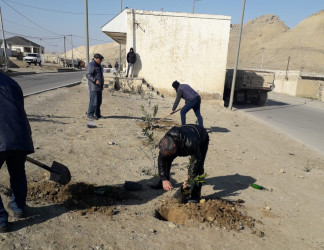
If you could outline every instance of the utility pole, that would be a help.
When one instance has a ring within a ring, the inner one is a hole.
[[[288,73],[289,65],[290,57],[289,55],[288,59],[286,71],[286,80],[288,80]]]
[[[117,69],[119,73],[121,70],[121,44],[119,44],[119,60],[118,69]],[[120,12],[122,12],[123,6],[122,8],[123,5],[122,0],[121,1],[121,7]]]
[[[193,0],[193,6],[192,13],[194,13],[195,7],[195,2],[198,1],[202,1],[200,0]]]
[[[72,34],[71,35],[71,39],[72,53],[72,66],[74,69],[74,65],[73,54],[73,47]]]
[[[265,48],[263,47],[261,48],[262,52],[261,65],[261,69],[263,69],[264,53]]]
[[[243,0],[243,4],[241,16],[240,29],[237,46],[236,57],[234,69],[232,83],[230,96],[229,107],[227,107],[231,110],[232,109],[233,99],[235,85],[237,69],[239,55],[241,39],[242,31],[243,22],[244,16],[245,4],[246,0]]]
[[[6,72],[8,69],[7,55],[6,52],[7,44],[5,38],[3,24],[1,9],[1,5],[0,8],[0,17],[2,32],[3,41],[4,45],[4,54],[5,60],[4,71]],[[1,45],[0,47],[1,49]]]
[[[89,38],[88,21],[88,2],[89,1],[85,0],[85,24],[86,28],[85,26],[86,38],[86,64],[90,63],[89,62]]]
[[[40,43],[39,50],[39,54],[42,54],[41,47],[41,43],[42,39],[40,37]]]
[[[66,67],[66,48],[65,35],[64,38],[64,67]]]

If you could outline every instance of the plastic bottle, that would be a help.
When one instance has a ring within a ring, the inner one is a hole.
[[[263,190],[264,188],[262,186],[255,184],[250,184],[251,186],[252,187],[259,190]]]

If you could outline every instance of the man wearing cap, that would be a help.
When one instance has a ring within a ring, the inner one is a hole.
[[[88,84],[90,92],[90,100],[88,109],[88,113],[87,115],[89,119],[93,120],[97,120],[101,118],[101,113],[100,108],[102,101],[102,93],[104,82],[103,73],[103,69],[101,65],[101,63],[104,58],[102,55],[97,53],[98,54],[94,54],[94,58],[93,59],[87,66],[86,78],[88,79]]]
[[[182,97],[185,101],[185,106],[181,109],[180,113],[181,117],[181,124],[184,125],[186,124],[186,114],[189,110],[193,109],[194,112],[197,118],[199,126],[203,127],[203,121],[202,117],[200,113],[200,109],[201,99],[200,95],[187,84],[181,84],[177,81],[173,81],[172,86],[176,92],[176,99],[173,106],[172,111],[170,114],[173,114],[177,107]]]

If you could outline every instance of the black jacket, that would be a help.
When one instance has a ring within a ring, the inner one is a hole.
[[[195,157],[197,161],[194,167],[193,172],[194,175],[199,175],[203,174],[204,170],[204,161],[207,153],[209,141],[209,137],[207,131],[203,128],[197,125],[190,124],[179,127],[173,127],[164,135],[171,137],[174,141],[176,145],[177,150],[175,154],[170,156],[165,156],[159,153],[158,160],[158,169],[160,178],[162,181],[166,180],[170,180],[170,171],[171,165],[174,159],[178,156],[187,156],[191,155]]]
[[[136,56],[135,52],[128,52],[127,55],[127,62],[130,63],[134,64],[136,61]]]
[[[24,107],[24,99],[22,91],[18,83],[11,78],[4,74],[0,72],[0,152],[12,150],[22,150],[27,153],[33,153],[34,149],[32,140],[31,135],[31,130],[26,114]]]

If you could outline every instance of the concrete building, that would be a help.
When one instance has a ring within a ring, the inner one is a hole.
[[[146,82],[158,89],[162,93],[167,94],[167,92],[174,93],[171,85],[174,80],[178,80],[181,83],[187,83],[200,92],[204,96],[208,96],[218,100],[223,100],[224,81],[225,77],[231,18],[227,16],[151,11],[130,9],[126,9],[102,27],[102,31],[118,43],[126,45],[126,54],[132,46],[137,56],[137,61],[134,68],[134,76],[144,78]]]

